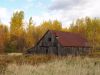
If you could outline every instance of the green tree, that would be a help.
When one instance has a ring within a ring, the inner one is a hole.
[[[25,30],[23,27],[24,13],[23,11],[19,11],[18,13],[18,11],[14,13],[11,19],[10,26],[10,42],[11,48],[9,49],[13,50],[12,49],[16,51],[17,52],[19,52],[23,50],[25,42],[25,36],[24,38]]]

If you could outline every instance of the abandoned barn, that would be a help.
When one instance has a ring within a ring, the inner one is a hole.
[[[87,54],[89,51],[89,45],[87,40],[85,40],[87,39],[83,37],[76,33],[68,32],[56,31],[52,30],[48,30],[44,35],[38,42],[39,43],[35,44],[37,45],[27,50],[27,53],[32,54],[30,53],[35,54],[48,54],[53,55],[51,54],[56,55],[76,55]]]

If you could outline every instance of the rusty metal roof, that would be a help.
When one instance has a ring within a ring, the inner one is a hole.
[[[81,47],[88,47],[89,46],[88,43],[87,39],[83,37],[79,34],[70,32],[66,32],[58,31],[50,30],[51,33],[57,37],[59,43],[63,46],[68,46]]]

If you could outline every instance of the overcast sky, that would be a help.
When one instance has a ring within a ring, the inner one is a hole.
[[[31,17],[32,16],[35,23],[39,25],[42,21],[49,20],[57,20],[61,21],[64,27],[67,27],[71,22],[77,20],[75,19],[80,18],[88,16],[92,17],[96,17],[100,18],[100,0],[0,0],[0,18],[1,22],[8,24],[9,24],[11,16],[12,16],[13,12],[17,11],[22,10],[25,12],[25,20],[28,21],[29,17]]]

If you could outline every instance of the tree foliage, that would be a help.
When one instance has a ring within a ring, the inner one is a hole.
[[[18,12],[14,12],[11,18],[10,25],[10,29],[8,26],[1,23],[0,24],[0,50],[1,54],[3,52],[22,52],[28,49],[29,48],[33,47],[37,43],[47,30],[54,30],[68,32],[79,33],[83,36],[87,38],[93,48],[99,48],[100,46],[100,19],[98,18],[93,18],[85,17],[87,18],[78,19],[71,24],[69,28],[64,28],[63,29],[62,24],[61,22],[57,20],[52,21],[48,20],[50,21],[45,21],[40,24],[41,25],[36,25],[33,20],[31,16],[28,22],[29,23],[24,22],[24,12],[22,11],[16,11]],[[23,26],[26,25],[28,26]]]
[[[100,47],[100,19],[96,18],[91,18],[87,17],[83,19],[79,19],[74,23],[72,23],[69,29],[71,32],[79,33],[87,38],[90,43],[91,46],[95,49]]]

